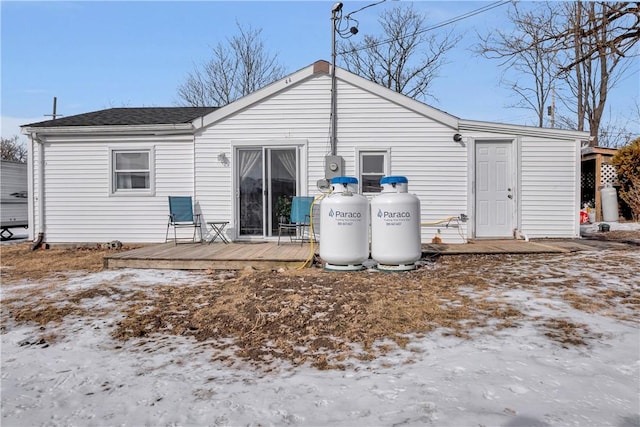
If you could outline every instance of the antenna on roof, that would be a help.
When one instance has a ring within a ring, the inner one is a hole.
[[[52,114],[45,114],[45,116],[52,117],[53,121],[54,120],[59,116],[64,116],[60,114],[57,114],[57,97],[54,97],[53,100],[53,107]]]

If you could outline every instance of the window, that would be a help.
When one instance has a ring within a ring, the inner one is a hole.
[[[388,160],[388,151],[361,151],[359,157],[360,164],[359,165],[360,175],[359,180],[361,187],[362,193],[376,193],[381,191],[380,180],[386,175]]]
[[[111,150],[111,159],[112,171],[111,178],[112,182],[111,184],[112,194],[134,194],[138,195],[142,193],[149,194],[153,193],[153,151],[150,149],[133,149],[131,150]]]

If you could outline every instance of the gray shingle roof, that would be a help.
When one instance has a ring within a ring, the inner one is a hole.
[[[219,107],[143,107],[139,108],[113,108],[86,113],[24,125],[37,128],[54,127],[95,126],[126,125],[182,124],[187,123],[214,111]]]

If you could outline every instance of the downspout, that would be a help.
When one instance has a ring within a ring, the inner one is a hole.
[[[525,241],[525,242],[529,242],[529,238],[527,235],[517,228],[515,229],[514,230],[514,235],[515,239],[519,240],[521,239]]]
[[[31,139],[37,143],[38,147],[38,203],[38,236],[31,248],[32,252],[41,247],[44,240],[45,231],[44,216],[44,167],[45,163],[44,160],[44,142],[40,139],[35,132],[31,134]]]
[[[192,124],[192,156],[193,160],[192,165],[192,179],[193,183],[192,187],[192,191],[194,203],[194,213],[200,215],[200,218],[202,218],[202,210],[196,193],[197,189],[197,172],[196,149],[196,131]],[[202,227],[203,223],[201,221],[200,225],[200,229],[198,231],[200,238],[201,243],[203,239],[203,232]],[[201,116],[201,125],[203,119]],[[206,221],[206,218],[203,219]]]
[[[521,195],[522,183],[522,177],[521,173],[522,167],[522,138],[518,137],[513,141],[516,146],[516,157],[515,161],[516,169],[516,209],[517,215],[516,220],[517,226],[514,230],[514,238],[517,240],[523,240],[528,243],[530,241],[528,236],[522,229],[522,199]]]

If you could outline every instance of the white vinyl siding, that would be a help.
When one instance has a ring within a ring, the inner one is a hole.
[[[579,211],[579,156],[575,141],[562,141],[528,137],[522,139],[521,158],[521,190],[520,195],[521,229],[529,238],[540,238],[579,237],[578,219]]]
[[[454,130],[427,117],[358,87],[339,81],[338,88],[338,133],[337,154],[345,159],[345,175],[358,177],[358,149],[389,152],[389,175],[405,175],[409,181],[409,191],[421,197],[422,220],[434,221],[465,213],[467,209],[467,149],[452,141]],[[317,75],[212,124],[196,137],[196,196],[201,205],[206,220],[230,220],[230,233],[236,232],[232,209],[235,195],[232,190],[232,168],[216,159],[222,152],[228,157],[233,156],[232,145],[238,142],[254,141],[256,145],[304,141],[300,168],[308,174],[303,177],[304,193],[314,196],[320,195],[315,183],[324,176],[324,158],[329,149],[330,79],[328,75]],[[466,234],[466,223],[459,232],[455,227],[440,227],[445,241],[462,243]],[[431,241],[438,228],[425,226],[422,230],[423,241]]]
[[[46,165],[45,180],[46,241],[54,243],[97,243],[115,240],[144,243],[164,241],[168,214],[168,195],[193,195],[193,161],[192,136],[163,136],[165,137],[105,138],[98,141],[79,138],[50,138],[45,145],[45,159]],[[146,193],[141,195],[131,194],[127,197],[112,197],[110,189],[112,168],[110,162],[110,151],[142,146],[154,146],[155,162],[155,194],[151,197]]]

